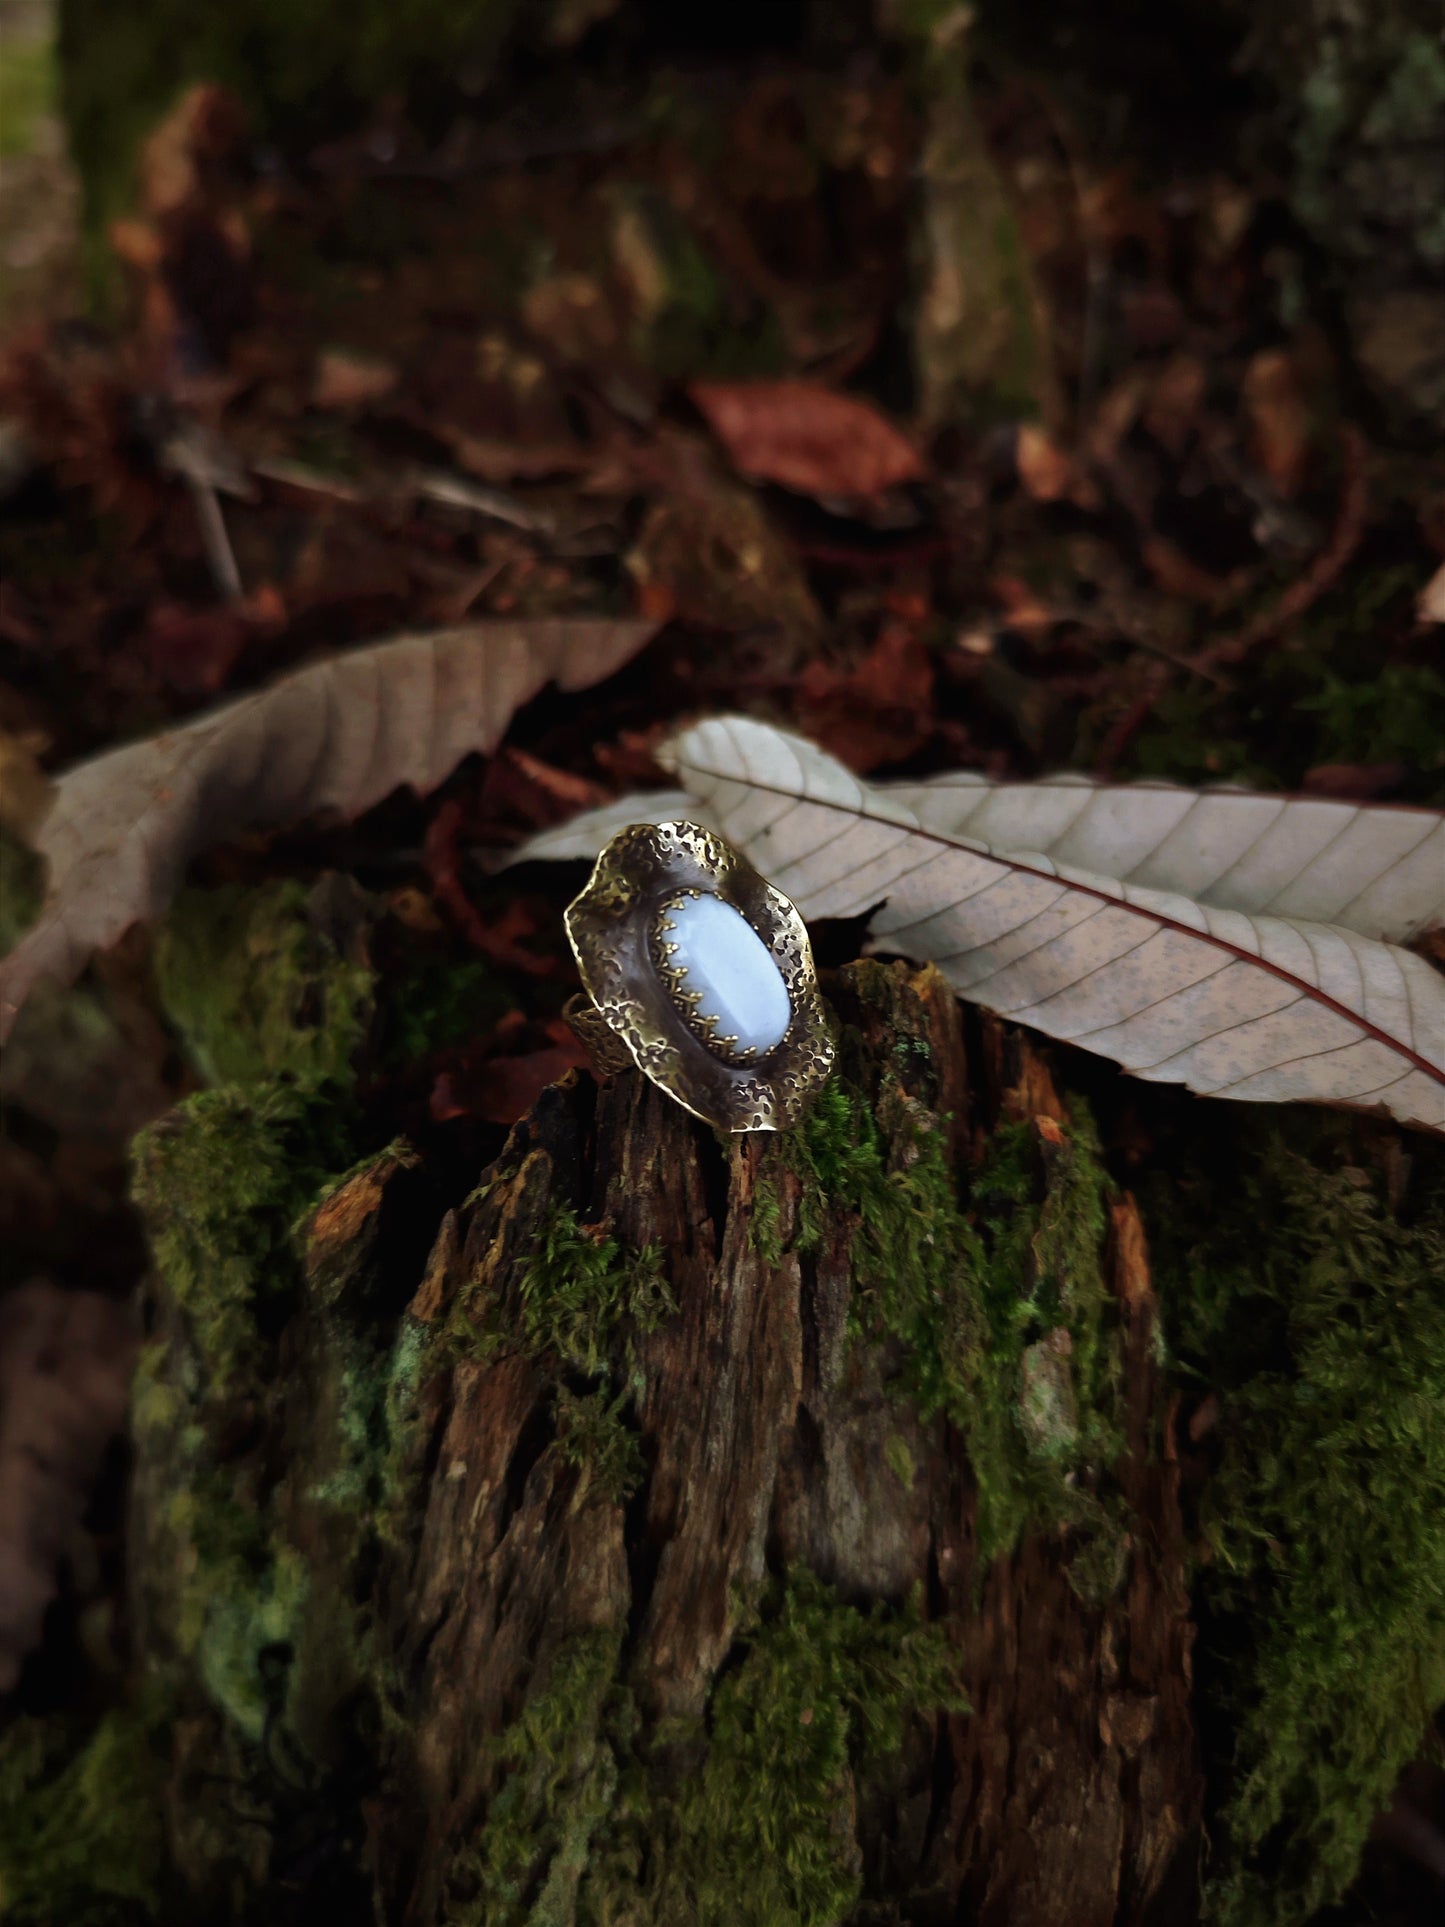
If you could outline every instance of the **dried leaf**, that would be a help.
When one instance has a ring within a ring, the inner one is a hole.
[[[921,604],[910,619],[893,614],[884,620],[877,641],[851,672],[844,674],[818,658],[806,663],[796,685],[797,713],[813,738],[847,761],[851,767],[866,771],[888,761],[902,761],[928,739],[935,726],[932,704],[934,674],[931,656],[917,633],[925,609]]]
[[[390,395],[399,383],[398,371],[389,362],[339,349],[324,350],[318,358],[311,400],[317,409],[342,411],[363,408]]]
[[[23,1658],[39,1643],[46,1608],[56,1592],[56,1570],[84,1513],[103,1454],[124,1420],[135,1346],[133,1323],[123,1306],[95,1292],[68,1292],[38,1279],[0,1296],[0,1694],[14,1687]]]
[[[1248,1101],[1316,1100],[1383,1110],[1403,1121],[1445,1130],[1445,980],[1425,961],[1380,936],[1401,937],[1441,920],[1445,819],[1432,812],[1167,787],[1097,788],[1077,778],[1020,787],[955,776],[926,783],[869,787],[810,743],[745,718],[720,718],[679,734],[657,756],[684,780],[690,800],[681,811],[675,795],[622,802],[524,846],[517,859],[573,853],[579,839],[596,849],[618,822],[686,813],[723,833],[809,918],[871,914],[871,947],[937,963],[958,992],[1027,1025],[1115,1060],[1139,1077]]]
[[[446,1071],[438,1074],[429,1101],[430,1116],[438,1123],[465,1115],[509,1127],[527,1112],[547,1087],[575,1068],[585,1067],[589,1059],[574,1040],[533,1052],[493,1058],[469,1074]]]
[[[1445,820],[1436,811],[1257,793],[1224,787],[1198,792],[1165,783],[1100,785],[1070,774],[1028,784],[996,784],[966,771],[881,787],[885,795],[913,810],[928,828],[957,839],[1047,858],[1061,866],[1098,873],[1134,887],[1186,895],[1204,907],[1336,924],[1365,936],[1402,944],[1445,915]]]
[[[36,922],[0,966],[0,1040],[6,1035],[30,988],[40,978],[72,982],[93,950],[109,947],[130,925],[162,914],[195,852],[246,827],[286,823],[314,813],[356,816],[405,783],[423,794],[438,785],[467,753],[494,748],[516,709],[554,679],[565,691],[588,687],[612,673],[647,641],[655,626],[641,621],[557,620],[526,624],[488,623],[394,639],[314,665],[168,733],[101,755],[64,775],[34,845],[50,864],[48,895]]]
[[[1294,360],[1285,349],[1270,349],[1256,353],[1246,370],[1242,387],[1242,400],[1251,431],[1251,451],[1255,461],[1282,499],[1291,500],[1298,495],[1305,479],[1312,443],[1312,425],[1309,405]]]
[[[1034,423],[1023,423],[1018,428],[1015,440],[1014,463],[1019,482],[1032,500],[1046,504],[1067,501],[1082,509],[1095,512],[1103,505],[1098,487],[1084,471],[1076,457],[1063,448],[1045,429]]]
[[[533,861],[593,861],[614,835],[633,824],[687,819],[715,828],[692,794],[684,790],[655,790],[618,799],[577,816],[555,828],[538,834],[519,846],[506,858],[507,865]]]
[[[35,731],[9,732],[0,726],[0,826],[23,840],[29,837],[50,805],[52,786],[38,759],[49,743],[43,733]]]
[[[924,475],[924,467],[911,442],[865,402],[804,380],[693,383],[688,392],[740,472],[811,496],[869,498]]]

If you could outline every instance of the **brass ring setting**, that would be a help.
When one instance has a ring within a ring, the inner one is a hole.
[[[832,1069],[834,1050],[827,1010],[819,992],[808,932],[796,908],[721,837],[696,823],[680,821],[629,826],[601,852],[587,885],[566,910],[566,928],[586,993],[570,1003],[565,1014],[603,1075],[633,1065],[691,1112],[727,1133],[787,1129],[799,1118]]]

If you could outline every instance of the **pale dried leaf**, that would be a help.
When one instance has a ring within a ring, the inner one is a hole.
[[[519,623],[485,623],[392,639],[298,671],[270,688],[218,708],[188,725],[102,755],[64,774],[34,844],[49,863],[48,895],[36,922],[0,966],[0,1038],[6,1036],[31,986],[41,978],[73,982],[92,951],[112,945],[135,922],[154,919],[166,909],[192,856],[208,844],[260,825],[282,824],[315,814],[354,817],[405,783],[423,794],[440,784],[467,753],[493,749],[517,708],[551,680],[567,691],[591,686],[613,672],[649,639],[655,623],[575,619]]]
[[[1181,893],[1207,906],[1339,924],[1364,936],[1405,943],[1445,915],[1445,820],[1437,812],[1407,807],[1356,804],[1317,797],[1294,798],[1223,788],[1197,792],[1167,784],[1097,785],[1083,777],[1063,776],[1028,784],[997,784],[963,772],[879,787],[914,810],[924,825],[959,840],[1048,857],[1057,863],[1157,890]]]
[[[1071,782],[997,788],[969,780],[870,787],[810,743],[748,719],[723,717],[683,732],[655,752],[685,783],[690,805],[643,796],[608,807],[610,825],[686,813],[719,830],[811,919],[870,913],[871,947],[937,963],[958,993],[1043,1032],[1111,1058],[1139,1077],[1248,1101],[1316,1100],[1383,1110],[1403,1121],[1445,1130],[1445,979],[1421,958],[1345,924],[1264,909],[1286,902],[1326,902],[1372,926],[1417,928],[1441,917],[1439,863],[1432,897],[1410,863],[1417,848],[1439,849],[1440,819],[1429,813],[1210,793],[1202,797],[1152,784],[1131,792]],[[1322,825],[1347,855],[1374,818],[1382,819],[1375,879],[1343,863],[1334,886],[1319,865]],[[596,814],[569,827],[573,851],[604,828]],[[1233,806],[1271,805],[1245,839]],[[1272,875],[1250,863],[1250,845],[1271,845]],[[1180,877],[1194,876],[1209,902],[1177,888]],[[948,827],[950,817],[988,830],[987,839]],[[1139,833],[1149,809],[1157,811],[1152,841]],[[1197,842],[1177,831],[1193,808]],[[1088,816],[1077,843],[1067,831]]]
[[[635,823],[656,823],[685,819],[713,827],[704,813],[700,815],[698,802],[685,791],[655,791],[618,799],[574,816],[556,827],[534,835],[507,857],[508,864],[530,861],[592,860],[615,834]]]

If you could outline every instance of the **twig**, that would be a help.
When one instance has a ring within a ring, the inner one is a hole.
[[[1119,760],[1149,719],[1170,680],[1173,663],[1157,660],[1152,665],[1149,680],[1127,709],[1114,721],[1095,759],[1093,775],[1102,780],[1111,777]]]
[[[1334,525],[1329,540],[1303,575],[1282,594],[1276,603],[1239,630],[1203,648],[1177,665],[1220,685],[1219,666],[1236,664],[1261,645],[1273,639],[1303,614],[1338,580],[1357,550],[1364,532],[1368,507],[1367,444],[1357,427],[1347,423],[1340,430],[1343,461],[1343,476]],[[1170,679],[1169,667],[1160,662],[1152,678],[1108,732],[1095,763],[1095,773],[1106,777],[1152,714]]]
[[[231,544],[218,494],[209,481],[198,475],[188,475],[186,479],[195,506],[208,565],[219,592],[229,601],[240,601],[244,594],[239,570]]]
[[[1206,672],[1219,664],[1235,664],[1263,643],[1272,640],[1310,608],[1334,584],[1355,554],[1364,533],[1368,503],[1367,447],[1362,433],[1349,423],[1340,430],[1344,472],[1335,521],[1329,540],[1303,575],[1282,594],[1278,601],[1234,634],[1217,640],[1195,655],[1190,666]]]
[[[468,942],[475,948],[486,951],[488,932],[461,883],[457,846],[463,819],[462,805],[455,799],[447,799],[438,808],[428,828],[425,839],[424,860],[436,899],[445,907]]]

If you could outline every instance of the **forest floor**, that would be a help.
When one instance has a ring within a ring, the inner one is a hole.
[[[133,212],[86,246],[105,321],[80,315],[74,190],[42,110],[0,184],[0,270],[7,329],[0,385],[0,949],[24,927],[38,881],[25,849],[55,771],[355,642],[485,618],[646,617],[659,631],[637,659],[581,699],[547,693],[519,712],[503,746],[422,799],[400,794],[343,828],[316,822],[220,843],[192,872],[203,887],[351,876],[384,917],[371,957],[391,1033],[365,1073],[370,1140],[408,1136],[444,1172],[477,1172],[545,1087],[582,1058],[560,1014],[575,981],[560,922],[575,872],[496,876],[494,855],[591,803],[666,780],[651,751],[682,718],[740,708],[811,736],[860,773],[1029,777],[1055,770],[1445,805],[1445,477],[1420,442],[1385,425],[1332,318],[1309,301],[1311,257],[1272,181],[1233,169],[1223,137],[1094,152],[1065,96],[1000,60],[952,104],[967,134],[941,156],[927,100],[898,60],[859,58],[837,72],[776,55],[662,65],[641,84],[578,69],[493,116],[418,127],[397,111],[302,153],[257,146],[243,110],[218,88],[192,92],[149,141]],[[202,1083],[139,929],[72,991],[28,1012],[1,1072],[0,1219],[7,1278],[126,1300],[148,1263],[127,1164],[132,1135]],[[105,1418],[79,1477],[101,1466],[81,1524],[58,1549],[60,1586],[39,1651],[17,1655],[14,1711],[50,1716],[103,1705],[125,1670],[124,1449]],[[1120,1077],[1061,1050],[1067,1081],[1095,1100],[1105,1160],[1145,1201],[1158,1164],[1234,1132],[1238,1111],[1133,1095]],[[1445,1823],[1441,1776],[1422,1757],[1361,1885],[1329,1922],[1408,1916]],[[1430,1146],[1363,1124],[1319,1150],[1320,1168],[1415,1169],[1409,1212],[1440,1175]],[[856,955],[855,927],[816,932],[825,965]],[[36,16],[5,1],[7,57]],[[1263,1142],[1255,1119],[1238,1127],[1237,1171]],[[798,383],[784,418],[757,380]]]

